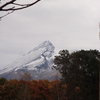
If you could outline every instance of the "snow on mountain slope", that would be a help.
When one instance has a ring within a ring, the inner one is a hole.
[[[1,76],[6,74],[10,74],[11,76],[11,73],[15,73],[15,74],[23,71],[23,70],[27,71],[31,71],[32,74],[32,71],[35,71],[35,75],[36,73],[37,69],[39,73],[40,69],[45,72],[46,70],[51,71],[49,70],[51,65],[52,65],[53,61],[53,56],[55,47],[53,46],[51,42],[47,41],[44,42],[38,46],[36,47],[25,55],[20,58],[7,66],[4,69],[0,70],[0,74]]]

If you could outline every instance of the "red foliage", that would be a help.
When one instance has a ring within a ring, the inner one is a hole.
[[[64,94],[66,90],[66,87],[68,86],[61,84],[62,83],[58,80],[53,81],[43,80],[37,80],[39,81],[35,80],[29,81],[21,80],[17,81],[19,80],[9,80],[11,81],[7,81],[5,84],[1,85],[0,86],[0,100],[23,100],[24,97],[24,100],[57,100],[58,96],[58,94],[60,98],[62,97],[62,94]],[[60,99],[60,100],[64,100],[62,99]]]

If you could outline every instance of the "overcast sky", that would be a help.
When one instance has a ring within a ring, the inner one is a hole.
[[[7,16],[0,21],[0,69],[11,63],[38,45],[46,40],[49,40],[55,47],[60,49],[60,50],[64,49],[73,50],[86,49],[84,50],[95,49],[100,50],[99,30],[100,12],[100,0],[43,0],[38,3],[30,8],[19,11],[17,11]]]

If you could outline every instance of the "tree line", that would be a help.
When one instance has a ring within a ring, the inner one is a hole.
[[[0,81],[0,100],[64,100],[67,86],[63,84],[60,84],[62,83],[58,80],[53,81],[43,80],[37,80],[39,81],[35,80],[30,81],[20,80],[9,80],[9,81],[4,78],[1,78]]]
[[[62,76],[63,77],[59,80],[50,81],[48,80],[9,80],[4,79],[6,78],[1,78],[0,81],[0,100],[99,100],[99,76],[100,52],[97,50],[83,50],[71,52],[71,53],[67,50],[62,50],[58,53],[60,54],[56,56],[55,55],[53,68],[60,72]]]

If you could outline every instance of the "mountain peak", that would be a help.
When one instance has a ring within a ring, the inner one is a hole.
[[[12,76],[12,72],[15,76],[15,73],[17,78],[17,74],[19,73],[21,73],[19,74],[24,73],[24,71],[29,71],[30,73],[30,69],[32,73],[35,72],[35,74],[38,73],[42,72],[50,68],[50,67],[53,62],[53,58],[52,58],[54,54],[54,50],[55,48],[52,44],[52,43],[48,41],[45,41],[33,49],[25,55],[11,63],[12,64],[7,65],[6,68],[5,68],[1,70],[0,69],[0,74],[7,74],[7,78],[8,77],[8,73],[10,73]],[[34,76],[33,73],[32,75]]]
[[[45,46],[47,45],[51,45],[53,44],[49,41],[45,41],[42,43],[41,44]]]
[[[42,48],[40,47],[44,48],[42,47],[48,47],[49,46],[54,47],[52,43],[49,41],[45,41],[39,45],[38,48]]]
[[[36,47],[32,49],[29,53],[33,52],[39,49],[44,49],[46,51],[50,51],[54,52],[55,47],[53,45],[50,41],[44,41],[44,42],[40,44]]]

